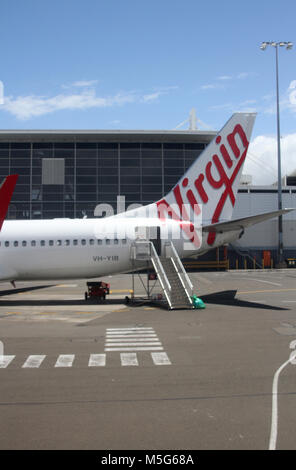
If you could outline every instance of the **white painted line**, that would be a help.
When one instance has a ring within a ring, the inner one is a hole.
[[[110,337],[106,338],[106,342],[115,342],[113,343],[120,342],[130,342],[137,341],[146,342],[159,341],[155,334],[155,338],[143,338],[142,336],[138,337],[131,337],[125,338],[127,337],[121,338],[117,338]]]
[[[75,357],[75,355],[60,355],[58,358],[54,367],[72,367],[73,362]]]
[[[163,350],[163,347],[156,347],[152,346],[150,347],[117,347],[111,348],[107,347],[103,350],[106,352],[117,351],[152,351]]]
[[[122,353],[120,354],[121,360],[121,365],[124,366],[137,366],[139,365],[136,353]]]
[[[46,357],[46,355],[30,355],[25,362],[22,367],[23,368],[38,368]]]
[[[248,280],[259,282],[265,283],[278,286],[282,286],[282,283],[277,283],[273,282],[260,279],[254,278],[245,278]],[[241,279],[243,279],[242,277]]]
[[[155,331],[152,329],[148,329],[150,330],[120,330],[112,331],[108,330],[107,329],[106,334],[115,334],[113,335],[120,334],[155,334]]]
[[[153,328],[151,327],[132,327],[128,328],[107,328],[106,331],[131,331],[148,330],[153,330]]]
[[[152,359],[155,365],[171,365],[171,361],[170,360],[165,352],[160,352],[162,353],[151,353]]]
[[[110,347],[115,346],[115,347],[122,346],[161,346],[162,344],[162,343],[158,341],[156,341],[149,343],[137,342],[121,343],[117,343],[109,342],[105,344],[106,347]]]
[[[0,368],[6,368],[12,361],[15,357],[15,355],[0,355]]]
[[[276,372],[274,376],[272,390],[272,417],[270,437],[269,446],[269,450],[275,450],[277,441],[278,421],[278,382],[279,376],[282,371],[286,366],[294,361],[296,357],[296,351],[293,351],[290,356],[289,360],[282,364]]]
[[[104,367],[106,364],[106,354],[91,354],[89,360],[88,366],[91,367]]]
[[[290,355],[290,361],[292,365],[296,365],[296,351],[293,351]],[[295,349],[296,347],[296,340],[293,340],[290,344],[290,349]]]
[[[142,338],[151,338],[156,337],[158,336],[154,333],[155,334],[144,334],[140,333],[142,334],[108,334],[107,333],[106,338],[133,338],[133,337],[137,338],[141,337]]]

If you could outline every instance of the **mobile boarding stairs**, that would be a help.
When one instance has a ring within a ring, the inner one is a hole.
[[[147,261],[147,266],[152,265],[154,269],[163,291],[169,309],[189,309],[194,308],[192,299],[193,291],[193,286],[187,273],[172,242],[171,241],[164,243],[162,256],[159,256],[152,241],[146,240],[140,240],[133,243],[131,249],[131,259],[135,270],[140,269],[136,266],[143,265],[143,261]],[[148,296],[148,300],[153,300],[150,291],[144,286]]]

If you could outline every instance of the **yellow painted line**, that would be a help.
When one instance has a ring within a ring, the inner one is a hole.
[[[150,307],[145,307],[144,310],[153,310],[156,308]]]
[[[61,287],[72,287],[70,288],[74,287],[78,287],[78,284],[61,284],[52,286],[51,287],[63,288]]]
[[[271,289],[265,290],[247,291],[238,291],[237,294],[244,294],[261,293],[266,293],[271,292],[269,293],[276,292],[281,292],[296,291],[296,288],[288,288],[286,289]]]
[[[116,290],[110,290],[110,294],[115,293],[133,293],[133,290],[124,289],[120,290],[122,289],[118,289]]]
[[[21,314],[21,312],[7,311],[6,314]]]
[[[56,312],[35,312],[37,313],[32,312],[33,314],[40,315],[58,315],[58,313]]]
[[[99,312],[95,311],[90,312],[88,311],[76,311],[73,313],[78,314],[96,314]]]

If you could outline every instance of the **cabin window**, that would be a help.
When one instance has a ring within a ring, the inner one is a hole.
[[[76,239],[73,240],[73,245],[76,245],[74,246],[78,245],[78,240]]]
[[[82,245],[86,245],[86,240],[84,239],[82,239],[81,242]]]
[[[34,247],[36,246],[36,241],[34,240],[32,241],[31,242],[31,246]]]
[[[45,240],[41,240],[40,243],[41,246],[45,246]]]
[[[90,239],[89,242],[90,245],[94,245],[94,239]]]
[[[62,245],[62,241],[61,240],[57,240],[56,242],[57,246],[61,246]]]
[[[54,241],[53,240],[49,240],[49,246],[53,246],[54,245]]]
[[[14,241],[14,247],[18,247],[18,241]]]
[[[9,241],[5,241],[5,247],[9,247]]]
[[[114,239],[114,244],[117,245],[118,245],[119,241],[118,239]]]
[[[98,245],[102,245],[102,240],[100,239],[97,240]]]
[[[122,244],[126,244],[127,242],[126,238],[125,240],[124,238],[122,241]]]
[[[25,247],[27,246],[27,242],[26,241],[22,241],[22,246]]]
[[[68,246],[70,245],[70,240],[65,240],[65,245]]]
[[[111,242],[110,239],[106,239],[106,245],[110,245]]]

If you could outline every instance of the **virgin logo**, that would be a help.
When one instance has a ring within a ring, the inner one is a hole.
[[[205,207],[209,202],[209,195],[206,189],[207,185],[216,190],[220,190],[217,194],[218,200],[215,208],[213,212],[211,221],[213,224],[218,222],[228,197],[233,207],[235,203],[235,195],[233,191],[233,185],[245,160],[249,143],[245,133],[241,125],[237,124],[231,133],[227,135],[228,151],[219,134],[215,141],[218,147],[218,151],[209,160],[206,164],[203,172],[199,174],[190,187],[188,177],[184,178],[181,184],[184,189],[188,188],[186,192],[186,196],[188,203],[184,201],[181,192],[180,184],[177,184],[173,190],[175,202],[169,204],[165,198],[157,202],[158,216],[163,222],[167,216],[175,220],[179,221],[181,228],[189,239],[197,248],[201,245],[194,224],[190,221],[189,212],[186,207],[189,204],[195,215],[199,215],[201,211],[201,203]],[[210,245],[214,244],[216,236],[215,232],[208,233],[207,243]],[[237,143],[237,139],[240,139],[243,147],[242,152]],[[214,176],[212,171],[213,167],[215,168]],[[176,207],[177,211],[173,209]]]

